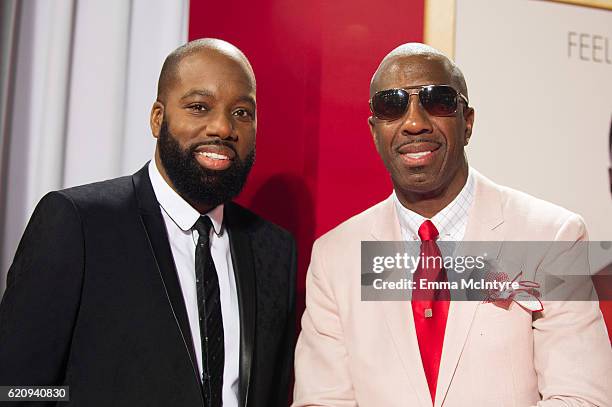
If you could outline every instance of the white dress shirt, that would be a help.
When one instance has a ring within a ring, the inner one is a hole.
[[[469,210],[473,203],[474,197],[474,182],[472,172],[470,169],[465,185],[455,199],[439,212],[430,219],[439,232],[438,241],[462,241],[465,235],[467,224]],[[392,194],[404,241],[419,241],[418,230],[422,223],[427,219],[419,214],[408,209],[402,205],[394,191]]]
[[[153,159],[149,164],[149,175],[155,194],[160,206],[185,303],[201,381],[202,379],[202,353],[196,288],[195,265],[195,252],[199,234],[192,228],[201,215],[168,185],[161,175]],[[240,326],[238,300],[228,234],[223,225],[223,205],[219,205],[206,214],[211,219],[213,227],[210,234],[211,252],[219,280],[220,296],[224,335],[225,358],[223,379],[222,400],[225,407],[238,407]]]

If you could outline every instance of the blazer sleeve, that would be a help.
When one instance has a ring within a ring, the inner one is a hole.
[[[295,382],[293,407],[310,406],[327,406],[342,407],[357,406],[351,381],[347,359],[347,350],[344,343],[344,335],[334,294],[326,275],[320,241],[316,241],[313,248],[311,262],[307,273],[306,284],[306,309],[302,318],[302,328],[296,348],[295,363]]]
[[[289,266],[288,294],[287,315],[286,324],[280,349],[281,349],[279,361],[277,363],[276,375],[278,379],[278,387],[279,391],[275,393],[275,399],[270,405],[272,406],[285,407],[289,404],[290,398],[290,392],[293,375],[294,352],[295,348],[296,330],[296,289],[297,267],[297,252],[295,242],[291,237],[290,268]]]
[[[612,351],[603,319],[597,301],[575,301],[579,299],[593,298],[593,287],[586,278],[585,283],[572,287],[572,301],[543,301],[544,310],[540,313],[535,314],[533,324],[534,348],[534,365],[537,373],[539,390],[543,400],[537,403],[537,407],[570,406],[612,406]],[[581,218],[576,215],[571,215],[560,229],[555,239],[556,243],[547,255],[543,267],[552,271],[572,274],[572,269],[581,268],[580,274],[588,270],[588,255],[585,244],[587,239],[586,229]],[[567,245],[559,244],[567,241]]]
[[[61,192],[53,192],[46,195],[36,207],[22,238],[7,277],[7,287],[0,305],[0,385],[58,385],[64,382],[73,329],[79,308],[84,264],[84,243],[81,220],[75,206],[68,196]]]

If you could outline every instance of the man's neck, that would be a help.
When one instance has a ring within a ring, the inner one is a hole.
[[[444,187],[438,190],[427,192],[403,191],[395,187],[395,192],[401,204],[406,208],[426,218],[430,219],[451,203],[459,194],[467,182],[468,174],[468,167],[466,163],[465,168],[461,168],[451,182]]]

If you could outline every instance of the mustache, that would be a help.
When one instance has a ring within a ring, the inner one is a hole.
[[[423,138],[418,137],[401,143],[399,145],[395,146],[396,150],[404,146],[416,143],[422,142],[435,143],[435,144],[442,145],[442,143],[436,140],[432,140],[431,137],[427,137]]]
[[[196,149],[202,146],[213,145],[219,146],[223,146],[230,149],[238,156],[238,153],[234,144],[234,143],[224,140],[218,139],[215,139],[211,140],[200,142],[195,143],[189,147],[189,151],[190,153],[194,153]]]

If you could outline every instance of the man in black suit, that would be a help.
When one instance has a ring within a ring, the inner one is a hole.
[[[69,385],[71,406],[286,406],[293,362],[296,255],[294,240],[289,233],[230,201],[242,188],[254,160],[256,127],[255,77],[245,54],[225,41],[206,39],[185,44],[168,56],[162,69],[150,122],[157,144],[154,159],[134,175],[49,193],[38,204],[24,234],[8,274],[6,291],[0,306],[0,385]]]

